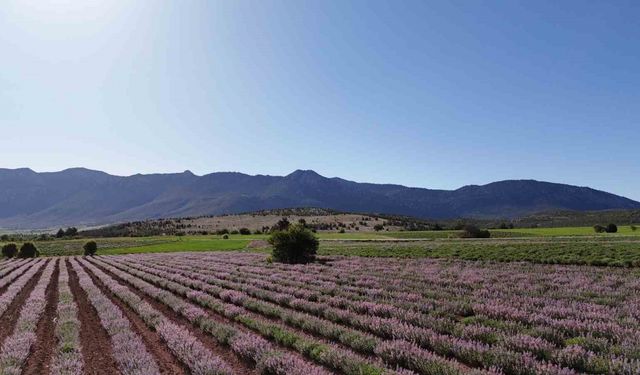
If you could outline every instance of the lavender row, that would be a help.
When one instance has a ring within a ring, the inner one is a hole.
[[[173,292],[203,306],[211,309],[227,318],[232,319],[261,334],[310,357],[314,360],[329,367],[335,368],[347,374],[355,374],[368,373],[372,374],[395,373],[381,368],[339,348],[331,347],[311,338],[300,335],[281,326],[247,313],[244,309],[231,305],[221,304],[205,294],[159,277],[137,271],[119,263],[113,263],[114,257],[105,258],[101,256],[101,260],[92,260],[125,280],[135,287],[173,308],[177,312],[195,323],[222,343],[230,346],[236,353],[240,353],[258,363],[258,368],[263,368],[265,363],[274,361],[265,362],[266,358],[272,357],[272,353],[276,353],[275,348],[266,350],[270,345],[261,337],[251,333],[240,331],[231,325],[221,323],[207,318],[207,314],[200,308],[175,296]],[[305,363],[299,361],[297,365],[290,370],[301,374],[306,372],[297,368]],[[326,373],[326,371],[317,368],[317,373]],[[168,290],[161,289],[151,284],[157,285]],[[250,350],[247,345],[256,348]],[[194,318],[194,311],[198,311]]]
[[[7,272],[0,280],[0,288],[2,288],[9,284],[18,277],[24,272],[32,266],[36,262],[33,260],[28,260],[20,263],[16,262],[16,267],[11,267],[13,268],[7,270]]]
[[[49,261],[36,285],[30,294],[25,303],[21,308],[19,317],[12,335],[7,338],[2,346],[0,353],[0,374],[21,374],[21,368],[29,355],[31,348],[37,339],[36,332],[37,325],[45,309],[46,303],[46,290],[51,280],[55,267],[55,261]]]
[[[107,269],[147,295],[171,307],[174,311],[213,336],[220,343],[228,346],[237,354],[255,363],[261,373],[270,374],[308,374],[313,375],[318,374],[329,374],[325,370],[307,363],[294,356],[280,352],[269,343],[258,335],[240,330],[233,326],[211,319],[204,310],[176,296],[170,292],[159,288],[118,269],[106,263],[91,258],[91,261]]]
[[[612,322],[617,312],[606,306],[574,301],[573,295],[567,300],[548,299],[548,292],[542,297],[536,297],[528,295],[523,297],[510,293],[495,303],[512,308],[516,306],[519,313],[515,318],[520,318],[533,311],[538,312],[538,307],[543,306],[543,313],[552,318],[560,316],[586,320],[595,320],[599,322],[605,320]],[[376,288],[382,286],[388,288],[399,280],[405,289],[413,284],[408,282],[407,277],[378,280],[371,273],[361,274],[362,268],[359,263],[352,269],[340,269],[341,274],[351,275],[358,280],[355,284],[363,288],[353,290],[360,293],[369,293]],[[324,277],[325,282],[321,285],[326,286],[327,278],[326,273],[320,274],[315,274],[307,269],[302,275],[304,284],[314,283],[316,277]],[[531,318],[528,323],[535,323],[546,324],[539,314]],[[423,280],[413,285],[414,289],[421,288],[427,280]],[[341,291],[351,287],[344,284],[333,284],[340,287]],[[439,293],[447,286],[437,282]],[[436,280],[430,279],[427,284],[433,285]],[[403,296],[391,295],[389,297],[396,299]],[[482,305],[475,304],[476,307],[482,308]],[[477,282],[477,277],[470,281]],[[270,269],[270,275],[275,274]],[[615,337],[615,332],[610,335]],[[293,273],[288,270],[287,274]],[[531,283],[535,285],[540,283]]]
[[[0,287],[3,287],[15,278],[15,280],[0,297],[0,316],[2,316],[9,306],[27,283],[31,280],[44,264],[44,261],[38,260],[24,265],[7,276],[0,283]],[[19,277],[16,280],[15,277]]]
[[[155,375],[159,373],[158,365],[146,348],[140,337],[134,333],[130,326],[129,322],[123,315],[119,308],[107,298],[93,282],[89,276],[82,268],[75,259],[71,259],[71,265],[78,277],[80,286],[85,292],[90,302],[96,311],[100,319],[102,326],[104,327],[111,339],[114,358],[118,364],[120,371],[125,375]]]
[[[518,323],[522,322],[529,325],[554,328],[559,334],[550,337],[559,341],[575,336],[587,334],[593,326],[597,334],[614,342],[621,342],[638,336],[636,328],[640,314],[637,303],[620,303],[638,294],[640,287],[638,280],[620,275],[598,275],[596,282],[584,283],[585,275],[579,274],[581,268],[557,267],[550,271],[542,272],[536,267],[535,279],[523,285],[518,284],[514,287],[504,287],[505,283],[499,281],[506,276],[495,277],[482,289],[476,287],[474,299],[480,298],[479,303],[468,303],[471,308],[468,313],[479,315],[486,314],[493,318]],[[573,291],[592,293],[592,289],[599,289],[618,305],[614,308],[607,305],[582,302],[585,298]],[[480,285],[483,280],[478,271],[464,263],[465,267],[459,269],[455,274],[461,274],[468,278],[463,285]],[[554,292],[547,287],[559,280],[573,285],[570,291]],[[506,279],[512,280],[517,279],[525,280],[533,276],[523,272],[518,272]],[[360,271],[338,267],[343,274],[357,275]],[[404,284],[402,276],[387,280],[386,285],[399,281]],[[526,285],[537,285],[536,296],[527,295],[534,292]],[[439,278],[433,278],[421,285],[432,285]],[[469,294],[460,289],[459,295],[468,300]],[[577,288],[576,279],[589,287]],[[315,275],[304,274],[305,282],[312,282],[307,279]],[[626,286],[612,290],[611,285]],[[601,286],[601,278],[610,279]],[[502,270],[489,270],[493,272],[505,272]],[[442,284],[438,283],[438,290],[443,288]],[[531,315],[530,319],[523,319],[526,315]],[[542,334],[551,333],[542,330]]]
[[[452,356],[472,366],[495,366],[510,374],[521,374],[535,371],[538,367],[550,365],[536,361],[530,354],[520,354],[501,347],[493,347],[476,342],[439,334],[431,330],[408,325],[393,319],[384,319],[359,315],[336,309],[325,317],[338,323],[344,323],[375,334],[386,339],[400,338],[404,340],[393,340],[394,344],[407,346],[414,342],[441,355]],[[369,351],[389,360],[388,351],[380,350],[382,342],[324,320],[285,310],[274,305],[248,296],[245,292],[251,289],[242,284],[236,284],[209,278],[205,283],[213,283],[219,287],[212,287],[196,279],[202,278],[188,271],[181,276],[175,274],[175,267],[170,267],[163,271],[154,270],[140,265],[133,265],[129,261],[129,265],[171,280],[203,290],[229,302],[272,317],[280,319],[290,325],[335,339],[362,351]],[[437,364],[446,369],[455,367],[431,353],[416,348],[412,351],[414,356],[420,353],[431,360],[433,367]],[[263,291],[255,293],[257,297],[264,298],[269,294]],[[395,364],[406,363],[400,360]],[[277,301],[275,295],[272,300]],[[563,370],[558,367],[558,372]],[[565,373],[571,373],[568,369]]]
[[[61,258],[59,262],[58,297],[57,313],[55,329],[55,335],[57,342],[56,351],[52,361],[50,374],[55,375],[78,375],[83,374],[84,361],[81,350],[80,337],[80,332],[81,324],[78,318],[78,307],[75,301],[70,287],[68,270],[65,258]]]
[[[407,324],[422,327],[429,327],[440,333],[448,334],[455,330],[457,325],[453,320],[428,315],[422,312],[403,309],[387,303],[360,301],[355,300],[356,295],[350,295],[343,292],[346,297],[326,296],[311,287],[304,289],[299,286],[295,287],[283,286],[280,280],[273,277],[262,279],[259,274],[225,272],[215,267],[184,263],[172,262],[156,262],[154,264],[169,265],[191,272],[195,275],[199,275],[216,278],[238,284],[255,287],[256,289],[245,287],[243,291],[253,291],[253,295],[285,306],[303,310],[314,315],[325,316],[332,316],[338,311],[332,308],[383,318],[393,318]]]
[[[289,311],[270,303],[249,297],[244,293],[209,285],[217,280],[204,278],[194,273],[178,271],[175,267],[167,268],[157,265],[164,270],[150,268],[141,266],[141,270],[205,292],[219,299],[269,317],[279,319],[285,323],[316,335],[320,335],[339,342],[365,354],[375,354],[385,358],[395,366],[406,361],[395,359],[384,354],[391,351],[381,349],[383,341],[367,334],[305,314]],[[440,367],[442,373],[449,372],[453,373],[460,372],[460,366],[453,362],[449,361],[430,352],[416,347],[412,350],[414,358],[423,358],[420,363],[408,365],[412,370],[420,372],[420,369]],[[130,262],[130,266],[136,266]],[[400,340],[394,343],[399,344]],[[174,272],[169,272],[170,268]]]
[[[150,328],[154,329],[158,333],[169,349],[181,362],[188,366],[193,375],[229,375],[233,373],[229,365],[223,360],[213,354],[199,341],[185,329],[173,323],[161,313],[128,289],[89,263],[81,260],[79,261],[87,268],[112,292],[136,312]]]
[[[468,261],[442,265],[438,262],[422,262],[424,274],[421,295],[431,294],[431,289],[449,288],[458,291],[461,299],[475,303],[479,310],[484,306],[500,306],[497,300],[490,297],[512,298],[520,303],[532,303],[527,308],[544,318],[531,323],[520,323],[495,314],[490,316],[471,310],[471,316],[456,324],[456,333],[465,338],[477,339],[490,344],[499,343],[515,350],[532,352],[538,356],[581,371],[599,372],[605,370],[609,372],[632,373],[638,369],[638,314],[640,282],[636,279],[616,270],[604,272],[598,269],[585,275],[585,267],[532,267],[524,265],[509,265],[512,269],[505,270],[506,266],[478,265]],[[407,274],[420,274],[421,270],[396,260],[377,261],[378,269],[362,261],[350,262],[345,267],[341,260],[330,267],[314,265],[309,268],[318,272],[326,279],[330,273],[350,275],[342,278],[343,285],[358,283],[375,289],[371,296],[384,295],[370,277],[363,277],[363,283],[345,279],[358,278],[360,273],[369,273],[390,276],[389,284],[401,285]],[[224,254],[221,262],[231,265],[235,263],[239,266],[228,266],[227,274],[240,267],[264,268],[268,272],[274,273],[274,269],[295,270],[291,273],[301,273],[308,266],[272,266],[262,262],[235,259],[239,254]],[[218,259],[217,254],[206,256],[206,263],[201,256],[185,256],[198,267]],[[598,292],[598,299],[607,296],[603,304],[595,303],[595,299],[588,298],[591,287]],[[505,283],[505,280],[530,280],[535,286]],[[171,260],[162,260],[162,257],[149,256],[138,259],[151,259],[157,263],[171,264]],[[569,312],[568,316],[579,316],[590,320],[578,320],[561,317],[564,310]],[[571,285],[574,290],[554,287],[555,282]],[[379,268],[384,268],[388,264],[393,273],[381,272]],[[418,291],[403,289],[406,294],[415,295]],[[303,276],[314,277],[313,270]],[[319,267],[334,271],[319,272]],[[586,311],[582,313],[570,313],[581,309]],[[548,307],[542,305],[546,297]],[[507,277],[509,272],[514,273],[514,277]],[[364,298],[369,298],[369,294],[362,293]],[[617,323],[611,325],[613,316]],[[362,286],[362,291],[369,291]],[[400,266],[407,268],[404,272]]]
[[[388,338],[401,337],[414,342],[423,342],[420,335],[434,335],[433,331],[422,328],[428,326],[422,318],[420,327],[414,327],[410,324],[403,324],[407,319],[370,319],[353,313],[354,309],[341,310],[331,308],[326,304],[300,299],[296,299],[285,293],[275,285],[264,282],[256,282],[252,279],[234,278],[225,277],[225,273],[215,273],[215,276],[235,280],[236,284],[224,283],[217,283],[210,278],[199,276],[208,274],[198,272],[174,262],[165,262],[173,269],[187,270],[182,274],[224,287],[240,290],[255,297],[323,317],[333,321],[344,322],[366,330],[372,330],[372,324],[367,324],[368,320],[374,322],[374,333]],[[564,350],[560,351],[551,343],[541,338],[531,336],[518,332],[504,332],[492,327],[487,327],[477,324],[468,325],[458,324],[450,324],[448,330],[439,330],[438,333],[446,333],[468,340],[479,340],[483,342],[489,342],[516,351],[527,351],[542,359],[547,358],[559,358],[558,362],[571,365],[572,361],[565,361]],[[379,304],[370,304],[369,310],[378,310]],[[334,336],[338,337],[339,332],[325,327],[324,332],[336,332]],[[261,291],[247,286],[256,284],[261,286]],[[191,267],[201,269],[201,265]],[[271,290],[276,290],[280,293],[272,293]],[[240,295],[236,300],[243,300]],[[162,268],[161,264],[156,266]],[[522,330],[526,329],[523,325]]]
[[[1,269],[0,267],[0,278],[3,277],[8,274],[15,269],[23,265],[29,261],[27,260],[20,260],[16,261],[11,261],[4,263]]]

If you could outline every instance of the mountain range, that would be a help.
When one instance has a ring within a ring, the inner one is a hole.
[[[399,214],[428,219],[441,219],[461,217],[494,218],[512,218],[548,210],[578,210],[639,209],[640,202],[591,188],[530,180],[506,180],[480,186],[470,185],[454,190],[437,190],[389,184],[358,183],[339,178],[327,178],[309,170],[298,170],[286,176],[249,175],[235,172],[221,172],[198,176],[188,171],[170,174],[139,174],[123,177],[83,168],[74,168],[56,172],[36,172],[27,168],[17,169],[0,169],[0,227],[14,229],[51,228],[68,225],[85,226],[157,218],[228,214],[275,208],[304,207],[318,207],[350,212]]]

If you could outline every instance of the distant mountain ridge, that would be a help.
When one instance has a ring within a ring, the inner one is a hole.
[[[617,195],[584,187],[530,180],[507,180],[480,186],[470,185],[454,190],[436,190],[388,184],[357,183],[339,178],[327,178],[309,170],[298,170],[286,176],[247,175],[235,172],[220,172],[197,176],[188,171],[182,173],[117,176],[83,168],[74,168],[56,172],[37,172],[25,168],[21,169],[0,169],[0,227],[16,229],[50,228],[66,225],[95,225],[153,218],[211,215],[246,212],[266,209],[294,207],[317,207],[349,212],[366,212],[408,215],[420,218],[442,219],[459,217],[502,218],[516,217],[549,210],[577,210],[640,209],[640,203]]]

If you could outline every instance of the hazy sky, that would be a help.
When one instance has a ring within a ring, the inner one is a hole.
[[[371,182],[391,182],[431,188],[451,188],[513,178],[530,178],[589,186],[640,199],[640,1],[274,1],[82,1],[10,0],[0,3],[0,167],[29,167],[40,172],[82,166],[121,175],[190,170],[198,174],[221,171],[284,175],[296,169],[313,169],[324,175]]]

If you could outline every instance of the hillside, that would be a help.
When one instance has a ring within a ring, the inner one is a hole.
[[[450,191],[406,187],[401,185],[358,183],[338,178],[326,178],[312,171],[299,170],[283,177],[224,172],[198,176],[188,171],[182,173],[138,175],[123,177],[81,168],[75,168],[57,172],[38,173],[28,169],[0,169],[0,227],[20,229],[56,227],[66,225],[86,226],[167,217],[188,217],[237,213],[285,207],[317,207],[349,212],[364,212],[406,215],[420,218],[443,219],[461,217],[492,218],[512,218],[548,210],[595,210],[640,208],[640,203],[623,197],[589,188],[530,180],[508,180],[480,186],[473,185]]]
[[[581,226],[606,225],[606,223],[627,224],[636,224],[640,223],[640,210],[637,209],[633,210],[612,210],[590,211],[549,211],[537,213],[520,218],[514,221],[514,224],[519,227],[564,227]]]

